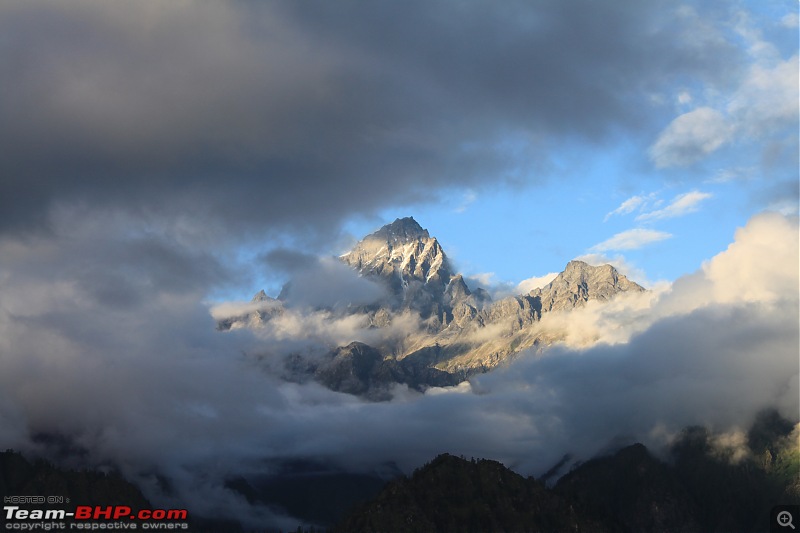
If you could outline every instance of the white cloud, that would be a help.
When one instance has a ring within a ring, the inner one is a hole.
[[[687,165],[695,162],[716,150],[731,139],[732,128],[723,114],[716,110],[709,107],[702,107],[681,115],[672,121],[660,135],[655,143],[650,149],[650,155],[658,168]]]
[[[542,276],[528,278],[520,282],[517,286],[517,294],[526,294],[537,288],[542,288],[558,276],[558,273],[551,272]]]
[[[713,183],[717,184],[722,183],[726,183],[736,181],[747,181],[758,175],[759,170],[755,167],[732,167],[718,170],[714,175],[714,176],[706,180],[705,183]]]
[[[209,310],[212,317],[216,320],[220,320],[247,315],[259,311],[264,311],[274,309],[281,306],[280,302],[273,300],[269,301],[230,301],[222,302],[212,305]]]
[[[479,287],[487,290],[494,301],[510,296],[515,296],[528,293],[531,290],[545,285],[555,277],[558,273],[549,273],[542,276],[536,276],[529,278],[517,283],[506,281],[498,280],[495,273],[491,272],[485,272],[464,277],[470,289],[474,289]]]
[[[607,240],[593,246],[588,250],[591,252],[603,252],[615,250],[629,250],[638,249],[648,244],[671,238],[671,234],[659,231],[641,228],[635,228],[617,234]]]
[[[460,205],[454,209],[454,212],[459,213],[465,212],[470,205],[475,202],[478,197],[476,192],[470,189],[463,194],[462,201]]]
[[[605,216],[604,221],[606,221],[611,217],[615,215],[622,215],[631,213],[637,209],[641,209],[652,195],[648,196],[636,195],[622,202],[622,204],[614,210],[610,212]]]
[[[782,127],[796,124],[799,111],[798,100],[798,54],[784,61],[764,64],[756,63],[750,69],[746,78],[733,96],[727,108],[728,113],[736,119],[742,132],[755,136],[762,136]]]
[[[733,29],[744,41],[747,45],[747,50],[750,56],[758,61],[769,61],[780,57],[779,53],[775,46],[764,39],[761,30],[754,23],[750,14],[746,11],[742,10],[738,10],[734,15]]]
[[[743,228],[737,229],[735,241],[724,251],[703,265],[703,273],[714,284],[714,302],[746,301],[751,302],[774,302],[787,297],[797,297],[798,259],[800,251],[796,221],[775,213],[767,213],[755,217]],[[795,294],[785,294],[791,290]]]
[[[295,268],[287,285],[286,298],[286,303],[291,306],[295,306],[312,308],[319,307],[331,307],[340,308],[352,305],[362,305],[374,303],[387,295],[384,289],[381,285],[360,276],[356,271],[334,257],[324,257]]]
[[[788,28],[797,28],[800,24],[800,18],[796,12],[785,15],[781,20],[781,25]]]
[[[800,210],[797,199],[790,199],[785,199],[779,200],[770,204],[767,209],[785,216],[797,215]]]
[[[467,277],[468,285],[472,286],[474,284],[481,287],[485,288],[490,287],[498,283],[496,279],[496,274],[493,272],[485,272],[471,275]]]
[[[639,221],[657,220],[682,216],[697,211],[701,202],[712,197],[712,194],[698,191],[692,191],[676,196],[670,204],[662,209],[641,214],[635,218]]]

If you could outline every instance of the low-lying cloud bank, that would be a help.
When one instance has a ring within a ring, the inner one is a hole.
[[[656,449],[688,424],[702,424],[724,433],[748,427],[758,411],[771,405],[790,420],[798,421],[798,219],[762,213],[740,229],[730,247],[667,288],[544,319],[540,327],[567,329],[567,342],[540,353],[524,353],[510,366],[473,379],[472,384],[420,394],[398,386],[391,402],[371,403],[312,384],[286,383],[274,376],[255,354],[281,356],[306,341],[314,328],[324,333],[313,339],[335,341],[367,332],[360,324],[326,322],[318,311],[282,316],[283,330],[217,332],[200,293],[189,288],[171,289],[142,274],[138,298],[122,305],[97,296],[82,285],[81,270],[68,268],[75,251],[48,241],[0,241],[0,252],[7,261],[0,270],[0,446],[45,455],[55,453],[35,435],[61,435],[89,453],[69,457],[66,462],[117,465],[154,499],[169,500],[157,487],[156,473],[172,479],[175,499],[188,501],[199,512],[221,514],[238,512],[247,505],[220,483],[228,475],[263,470],[264,459],[313,458],[364,471],[389,460],[408,470],[443,452],[498,459],[526,473],[541,474],[567,452],[587,458],[618,442],[642,441]],[[26,267],[44,255],[67,268],[49,278]],[[263,510],[253,510],[252,522],[281,521]]]

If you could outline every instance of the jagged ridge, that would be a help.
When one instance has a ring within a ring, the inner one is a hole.
[[[437,316],[441,313],[444,294],[453,274],[445,253],[437,239],[430,237],[429,232],[421,227],[411,216],[396,220],[364,238],[351,251],[340,257],[344,262],[357,270],[363,276],[379,280],[387,286],[395,297],[394,308],[414,308],[424,317]]]
[[[302,362],[292,358],[293,368],[311,372],[317,380],[335,390],[377,398],[385,396],[385,382],[405,383],[414,388],[448,384],[455,378],[463,379],[474,373],[487,371],[507,361],[522,350],[556,340],[532,329],[545,312],[567,312],[592,300],[607,301],[622,292],[639,292],[645,290],[621,274],[611,265],[593,266],[581,261],[570,261],[563,272],[547,285],[524,295],[512,296],[493,302],[489,293],[479,287],[472,291],[461,274],[455,274],[440,243],[411,217],[400,218],[365,237],[348,253],[341,256],[341,260],[364,276],[387,287],[391,299],[366,307],[349,308],[344,312],[366,314],[372,327],[381,328],[391,324],[397,314],[410,312],[418,314],[425,324],[424,330],[382,346],[353,349],[354,344],[332,350],[324,362]],[[282,301],[270,298],[262,290],[252,300],[260,308],[246,316],[233,318],[219,324],[220,329],[239,327],[261,327],[284,311]],[[492,337],[475,333],[492,327]],[[442,370],[451,377],[443,377]]]

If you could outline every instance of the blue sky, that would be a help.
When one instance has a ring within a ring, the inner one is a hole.
[[[412,215],[440,241],[458,269],[469,276],[491,273],[485,280],[515,284],[527,278],[561,270],[568,260],[593,254],[595,263],[607,258],[640,282],[672,281],[699,268],[702,262],[728,247],[737,229],[762,210],[776,210],[786,214],[797,214],[797,5],[791,1],[726,4],[706,19],[688,5],[683,7],[705,35],[696,39],[719,39],[746,59],[737,73],[718,86],[685,76],[667,79],[645,98],[650,104],[639,111],[657,119],[636,136],[620,133],[601,143],[580,142],[544,143],[545,161],[530,161],[526,141],[509,140],[510,152],[520,160],[511,184],[497,186],[494,176],[487,176],[488,187],[479,181],[471,186],[433,190],[425,201],[383,209],[372,217],[352,219],[344,228],[355,239],[398,217]],[[623,245],[611,239],[626,232],[640,238]],[[341,248],[350,242],[346,239],[337,245]]]
[[[763,203],[755,203],[751,195],[760,188],[752,183],[714,182],[713,178],[660,183],[653,176],[638,181],[639,189],[633,189],[619,173],[626,161],[612,160],[601,154],[587,153],[587,160],[597,160],[597,166],[580,177],[571,179],[568,188],[556,180],[533,187],[507,188],[496,191],[455,190],[441,203],[412,207],[413,215],[439,239],[456,265],[469,276],[493,271],[497,281],[518,282],[528,277],[560,271],[569,260],[590,254],[603,253],[611,259],[623,257],[627,266],[645,273],[648,281],[671,280],[698,269],[702,261],[725,249],[732,240],[735,229],[744,225],[752,215],[769,207]],[[594,248],[618,235],[633,230],[642,230],[659,234],[652,241],[645,237],[625,248],[616,248],[613,243],[601,251]],[[404,207],[385,211],[384,220],[390,221],[406,212]],[[368,231],[368,222],[353,226],[352,232]],[[620,207],[630,201],[630,211]],[[666,209],[676,203],[684,208]]]

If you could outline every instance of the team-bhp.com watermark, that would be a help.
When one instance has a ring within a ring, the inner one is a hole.
[[[18,496],[4,497],[3,513],[6,530],[27,531],[77,530],[188,530],[188,511],[184,509],[145,509],[135,510],[127,506],[89,506],[79,505],[72,511],[57,508],[33,509],[23,508],[22,505],[68,504],[69,500],[58,497]]]

